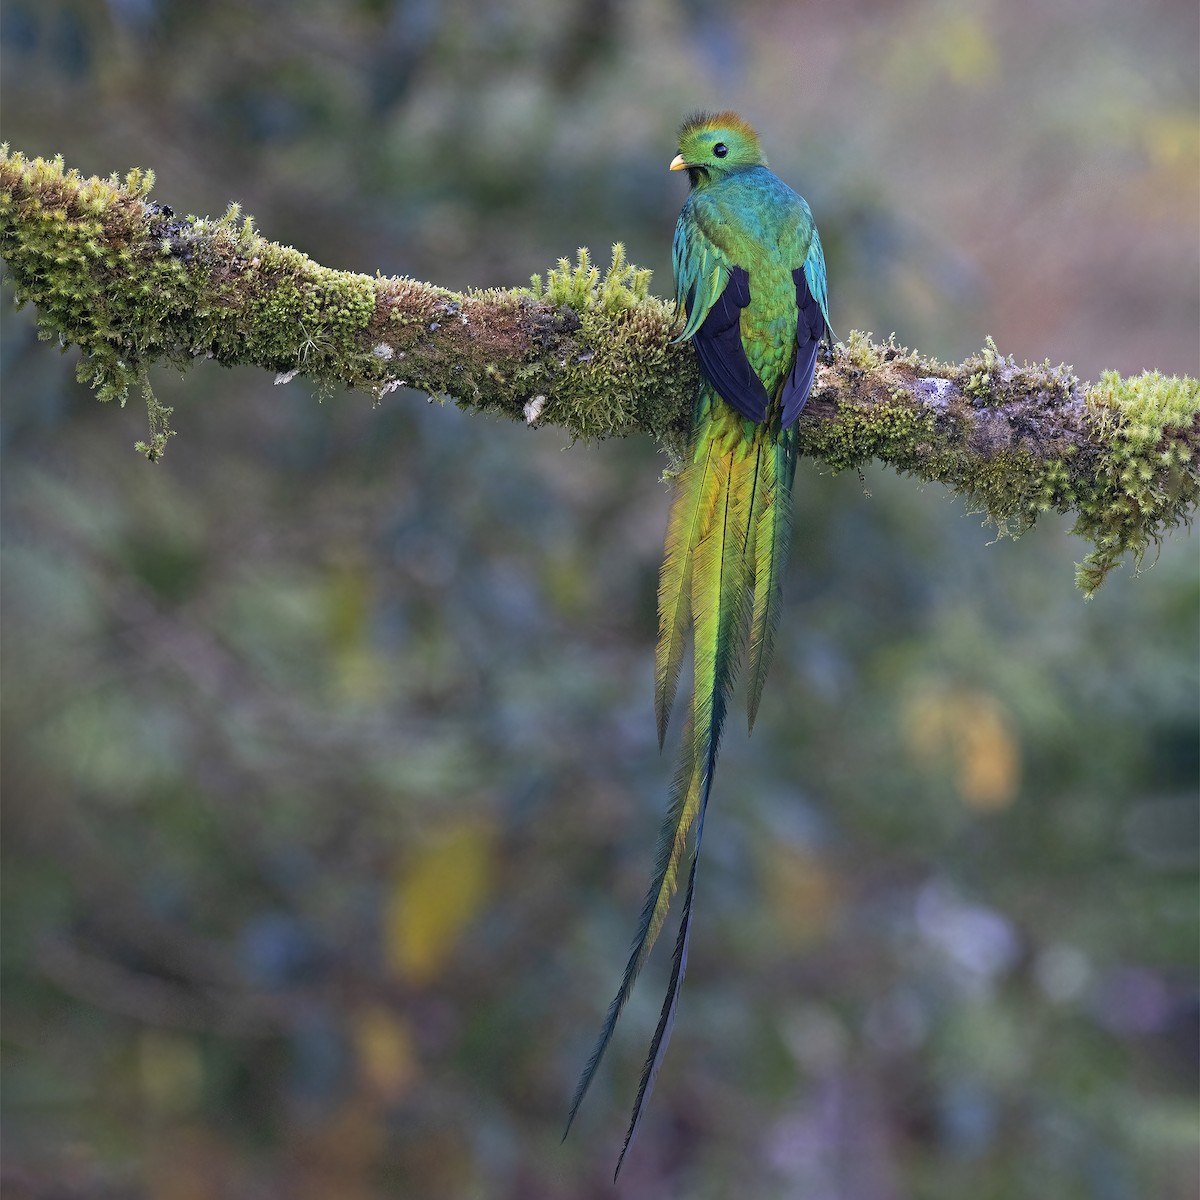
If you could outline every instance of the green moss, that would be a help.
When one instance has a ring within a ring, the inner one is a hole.
[[[1088,441],[1050,440],[1046,433],[1014,433],[1022,426],[1034,428],[1065,401],[1080,400],[1078,380],[1066,366],[1018,365],[989,339],[982,351],[957,368],[944,368],[944,378],[957,383],[970,407],[958,416],[949,400],[931,407],[916,403],[914,379],[895,369],[910,360],[853,332],[841,353],[849,361],[853,395],[840,401],[836,420],[805,426],[803,449],[839,470],[877,459],[922,479],[946,483],[965,496],[972,510],[984,513],[1004,536],[1027,531],[1045,511],[1077,512],[1075,531],[1093,542],[1095,549],[1080,568],[1077,581],[1089,596],[1123,555],[1131,552],[1136,562],[1170,527],[1188,521],[1197,499],[1197,454],[1200,437],[1200,398],[1196,381],[1149,374],[1131,380],[1109,373],[1087,393]],[[923,379],[937,364],[923,363]]]
[[[610,264],[603,277],[591,261],[589,248],[578,248],[576,264],[572,265],[567,258],[560,258],[556,267],[549,270],[544,287],[540,275],[532,275],[530,288],[522,290],[527,295],[555,306],[566,304],[581,314],[598,306],[613,316],[636,307],[649,299],[650,270],[636,267],[627,262],[623,243],[614,243]]]
[[[852,329],[843,350],[843,357],[857,370],[864,372],[873,370],[882,364],[882,357],[868,333]]]
[[[250,296],[245,342],[236,350],[245,360],[276,365],[281,370],[300,368],[320,382],[353,381],[363,384],[384,379],[386,372],[382,362],[359,349],[354,337],[367,329],[376,314],[377,281],[368,276],[335,271],[321,266],[291,248],[273,247],[260,255],[244,285]]]
[[[1000,353],[990,335],[981,350],[954,367],[942,365],[944,376],[958,383],[964,394],[972,399],[977,406],[1000,407],[1034,395],[1040,395],[1055,400],[1069,399],[1078,388],[1079,380],[1065,363],[1053,368],[1048,360],[1041,364],[1018,364],[1012,356]]]
[[[117,286],[135,260],[128,245],[131,228],[151,221],[157,212],[143,202],[154,182],[151,171],[131,171],[123,181],[88,179],[64,170],[62,159],[27,159],[2,153],[6,168],[15,168],[24,187],[20,199],[8,179],[0,199],[1,252],[8,263],[22,301],[32,301],[38,308],[39,337],[79,344],[84,352],[78,374],[96,389],[100,399],[124,401],[130,386],[142,378],[145,364],[176,351],[161,341],[162,318],[172,309],[184,309],[194,294],[176,260],[159,253],[137,264],[137,287]],[[159,454],[169,432],[166,409],[151,404],[152,444]]]
[[[1200,383],[1152,372],[1124,379],[1110,371],[1087,391],[1088,417],[1104,450],[1089,467],[1086,478],[1077,479],[1074,498],[1079,513],[1074,529],[1097,547],[1077,568],[1077,583],[1089,597],[1124,554],[1131,553],[1139,565],[1151,543],[1156,545],[1170,528],[1189,521],[1200,491],[1197,450],[1200,445]]]
[[[622,244],[614,244],[610,264],[603,277],[585,248],[579,249],[574,266],[565,258],[548,272],[544,286],[540,276],[533,276],[526,296],[557,307],[566,306],[579,318],[578,340],[584,348],[574,359],[565,362],[542,414],[544,418],[565,425],[577,437],[590,439],[645,429],[677,451],[681,441],[681,412],[686,413],[688,404],[680,404],[681,390],[691,397],[698,379],[692,356],[669,344],[675,317],[675,306],[649,296],[651,272],[628,264]],[[682,377],[679,387],[662,388],[662,378],[674,368]]]
[[[174,408],[162,404],[153,391],[147,378],[143,378],[142,389],[147,411],[150,434],[150,442],[137,441],[135,449],[146,456],[149,461],[154,462],[159,461],[165,452],[166,444],[169,438],[175,436],[175,431],[171,428],[170,419]]]
[[[199,356],[213,356],[228,365],[244,361],[286,369],[302,367],[322,385],[342,381],[365,386],[381,383],[387,376],[385,365],[355,341],[375,315],[378,280],[323,268],[295,250],[265,242],[235,204],[220,219],[176,218],[170,209],[148,202],[154,174],[134,169],[122,181],[90,179],[65,171],[61,160],[28,159],[5,150],[0,152],[6,185],[0,195],[0,251],[8,264],[21,302],[32,301],[38,309],[39,336],[82,348],[78,378],[94,387],[100,400],[124,403],[131,385],[144,384],[146,367],[162,358],[183,369]],[[167,411],[146,388],[151,440],[138,447],[151,458],[160,457],[171,432]]]
[[[841,405],[837,420],[806,425],[802,437],[802,448],[805,454],[820,458],[836,471],[860,467],[876,457],[903,469],[905,461],[912,457],[912,447],[934,436],[933,416],[907,402],[893,401],[866,405]]]

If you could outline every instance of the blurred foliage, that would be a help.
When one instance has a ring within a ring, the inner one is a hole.
[[[559,437],[427,406],[414,393],[316,400],[252,371],[154,377],[183,437],[157,468],[131,454],[145,415],[98,406],[20,315],[3,318],[3,910],[5,1194],[20,1197],[604,1196],[666,964],[643,981],[581,1125],[559,1146],[565,1103],[624,957],[671,768],[657,753],[651,712],[654,581],[667,502],[647,441],[563,449]],[[1071,586],[1072,542],[1052,520],[1021,541],[997,543],[942,496],[886,475],[824,477],[801,467],[788,614],[754,740],[726,738],[682,1014],[644,1133],[621,1178],[624,1196],[1189,1198],[1196,1193],[1197,582],[1193,544],[1176,535],[1137,579],[1123,571],[1087,606]],[[731,105],[757,120],[776,169],[810,198],[829,249],[835,324],[872,328],[954,360],[990,334],[1017,357],[1068,359],[1088,379],[1108,368],[1197,374],[1197,11],[1190,2],[752,3],[732,12],[708,0],[497,4],[6,0],[1,16],[5,139],[98,173],[153,166],[163,202],[204,214],[239,199],[267,230],[334,267],[407,272],[451,287],[519,283],[577,245],[623,241],[665,295],[679,182],[666,174],[676,122],[690,107]]]

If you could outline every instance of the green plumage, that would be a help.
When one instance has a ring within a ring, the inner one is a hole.
[[[742,650],[749,643],[748,718],[753,727],[779,621],[782,583],[791,536],[791,490],[796,460],[795,422],[810,391],[818,342],[829,336],[824,259],[808,204],[768,170],[752,128],[733,112],[691,117],[680,130],[680,154],[671,168],[688,170],[692,188],[677,223],[673,253],[679,310],[685,319],[677,340],[693,340],[704,377],[696,399],[688,458],[676,482],[659,585],[660,628],[656,659],[656,714],[660,744],[664,740],[691,625],[694,645],[694,685],[671,802],[659,836],[655,871],[621,984],[571,1104],[568,1130],[611,1038],[618,1017],[666,919],[689,836],[695,828],[692,862],[670,982],[617,1169],[635,1135],[669,1037],[684,974],[699,846],[728,702]]]

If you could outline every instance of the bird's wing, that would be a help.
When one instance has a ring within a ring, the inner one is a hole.
[[[693,213],[684,211],[676,227],[673,254],[678,306],[686,313],[686,321],[675,341],[692,340],[704,375],[731,407],[757,424],[765,419],[769,401],[766,390],[747,358],[740,334],[740,314],[750,301],[749,275],[746,269],[732,262],[706,233]]]
[[[832,340],[833,335],[829,324],[824,255],[816,229],[813,225],[803,265],[791,271],[796,293],[797,314],[796,357],[781,392],[782,424],[785,429],[796,421],[807,402],[814,378],[817,351],[822,338]]]

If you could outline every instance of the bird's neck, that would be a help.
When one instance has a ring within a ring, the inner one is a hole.
[[[688,169],[691,191],[700,191],[728,181],[746,173],[755,170],[763,164],[746,164],[729,169],[718,171],[713,171],[706,167],[689,166]]]

